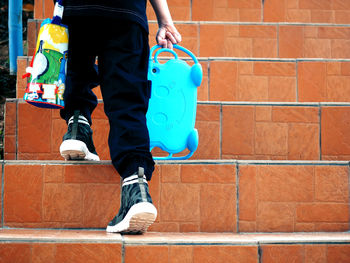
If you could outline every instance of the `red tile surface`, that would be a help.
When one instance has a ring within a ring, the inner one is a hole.
[[[4,181],[4,222],[33,223],[39,223],[42,219],[42,198],[43,194],[42,171],[42,166],[22,166],[24,165],[16,166],[6,165],[4,169],[5,176]]]
[[[301,101],[328,101],[333,102],[337,101],[342,102],[346,102],[350,99],[349,95],[348,84],[350,80],[349,73],[347,69],[349,66],[347,62],[301,62],[299,65],[298,75],[299,97]]]
[[[192,263],[193,261],[193,247],[191,246],[184,246],[186,247],[180,246],[171,246],[169,249],[169,263]]]
[[[17,116],[16,103],[14,102],[6,102],[5,107],[4,105],[5,113],[4,134],[3,145],[4,143],[4,159],[7,160],[11,160],[16,158],[16,136]]]
[[[199,133],[199,146],[192,159],[263,159],[316,160],[322,159],[339,160],[349,160],[350,152],[347,148],[347,134],[348,127],[347,117],[348,107],[314,105],[310,106],[244,105],[207,104],[198,104],[196,126]],[[19,120],[18,132],[16,135],[15,121],[10,118],[16,114],[16,107],[14,103],[9,103],[7,107],[9,108],[5,133],[5,158],[21,159],[25,160],[46,159],[63,160],[58,151],[63,135],[66,131],[66,124],[59,117],[57,111],[43,110],[24,103],[19,103]],[[102,160],[110,160],[109,149],[107,142],[108,134],[108,122],[102,110],[104,104],[100,104],[94,114],[92,128],[94,132],[94,141],[99,155]],[[334,73],[341,72],[348,74],[347,65],[334,63],[324,66],[324,70]],[[243,73],[252,70],[249,64],[242,68]],[[323,130],[320,138],[320,126]],[[310,85],[307,80],[304,85]],[[268,73],[268,69],[263,69]],[[155,156],[160,155],[155,152]]]
[[[22,165],[8,164],[5,169],[4,225],[15,227],[65,227],[104,228],[118,211],[120,203],[120,180],[112,165],[80,165],[44,164]],[[174,232],[183,231],[187,232],[200,231],[213,232],[217,231],[236,232],[236,190],[235,167],[231,165],[212,165],[181,165],[173,167],[172,165],[157,166],[150,184],[150,190],[154,203],[158,209],[158,217],[155,224],[151,227],[151,231],[170,231]],[[215,219],[212,210],[222,215],[222,220],[217,224],[210,223]],[[227,206],[227,200],[231,205]]]
[[[18,105],[18,113],[20,117],[18,121],[18,152],[20,153],[24,152],[31,153],[50,153],[51,149],[51,128],[49,124],[51,123],[51,114],[50,110],[34,107],[31,106],[30,111],[27,111],[29,105],[24,104],[23,102]]]
[[[36,1],[34,7],[34,18],[37,19],[44,19],[44,16],[43,7],[45,0],[38,0],[40,1]]]
[[[72,259],[76,262],[117,262],[152,262],[161,260],[167,262],[228,262],[257,262],[258,258],[262,259],[266,262],[285,262],[286,257],[291,262],[297,262],[301,258],[306,262],[347,262],[349,246],[347,243],[349,239],[349,235],[345,233],[281,234],[256,234],[204,233],[148,233],[141,235],[126,235],[122,238],[119,234],[109,234],[103,231],[61,230],[43,230],[7,229],[0,232],[1,238],[6,239],[6,243],[0,244],[0,256],[1,262],[65,262]],[[320,241],[324,244],[316,244]]]
[[[8,244],[4,243],[6,244],[0,244],[0,258],[1,262],[8,263],[12,262],[25,263],[30,262],[31,258],[31,254],[30,245],[28,244]]]
[[[239,199],[240,214],[239,212],[240,231],[255,232],[253,231],[266,232],[273,232],[278,231],[282,232],[309,231],[344,231],[347,227],[342,224],[348,222],[349,218],[348,199],[348,172],[346,166],[277,166],[243,166],[239,167]]]
[[[319,1],[297,0],[278,1],[274,0],[270,0],[265,2],[264,7],[264,18],[263,16],[265,22],[290,22],[313,23],[335,23],[342,24],[340,23],[348,24],[350,20],[349,19],[349,5],[347,1],[337,1],[339,0],[329,1],[325,0]]]
[[[322,107],[321,136],[322,134],[322,155],[349,155],[350,151],[349,139],[349,128],[350,124],[349,117],[350,119],[349,110],[345,107]]]
[[[249,1],[240,1],[238,2],[230,0],[228,1],[219,1],[221,2],[210,0],[204,3],[198,0],[192,1],[192,20],[207,21],[261,21],[261,14],[262,4],[259,0]]]
[[[302,262],[322,262],[332,263],[339,262],[347,262],[349,259],[349,247],[340,245],[262,245],[262,258],[263,262]]]
[[[200,27],[200,56],[220,57],[224,56],[231,57],[277,57],[277,36],[276,27],[271,26],[230,25],[214,25],[202,24]],[[262,45],[266,48],[261,49]],[[216,41],[211,41],[212,39],[216,39]]]
[[[341,262],[345,262],[350,261],[350,250],[349,246],[335,245],[329,245],[328,247],[327,262],[332,263]]]
[[[170,0],[168,1],[167,2],[173,19],[176,20],[185,21],[190,20],[191,14],[191,2],[188,0]],[[147,16],[149,20],[156,20],[156,17],[154,12],[150,4],[150,2],[146,2],[148,3],[147,10]]]
[[[271,246],[266,245],[262,246],[262,258],[263,262],[270,263],[274,262],[297,263],[303,263],[304,258],[303,255],[303,246],[301,245],[277,246],[278,245],[272,246]]]
[[[265,62],[258,62],[244,61],[238,62],[233,61],[229,62],[210,62],[210,92],[209,99],[212,101],[294,101],[296,98],[296,77],[295,63]]]
[[[169,250],[168,246],[141,246],[143,247],[135,246],[126,246],[125,249],[125,263],[151,263],[155,262],[166,263],[168,262],[168,250]]]
[[[237,101],[292,102],[348,102],[350,98],[349,82],[350,84],[349,62],[315,61],[290,62],[246,61],[230,61],[210,60],[206,59],[201,62],[203,70],[203,80],[201,85],[198,89],[198,101]],[[279,53],[281,57],[303,57],[304,51],[301,50],[297,51],[298,47],[297,43],[291,43],[290,39],[297,39],[295,31],[305,32],[305,35],[318,35],[318,28],[314,34],[312,28],[295,28],[292,32],[289,27],[285,30],[289,32],[284,38],[284,30],[280,32],[281,40],[289,44],[291,49],[290,51],[288,45],[285,50],[281,49]],[[24,84],[18,80],[17,89],[17,98],[22,98],[24,93]],[[93,118],[96,123],[95,127],[99,127],[106,119],[103,114]],[[25,71],[25,61],[20,60],[19,67],[19,71]],[[103,99],[102,98],[99,88],[94,90],[99,99]],[[310,48],[311,52],[316,52],[316,48]],[[97,131],[101,136],[105,136],[106,132],[102,133]],[[264,46],[257,49],[262,50],[266,49]],[[241,47],[235,51],[242,52]],[[59,123],[60,116],[55,117]],[[214,29],[215,34],[219,29]],[[101,147],[100,151],[103,151],[104,147]],[[238,35],[238,32],[231,32]],[[318,45],[319,41],[314,41]],[[105,156],[109,153],[103,153]],[[334,31],[330,33],[338,33]]]
[[[70,261],[75,262],[104,262],[108,263],[121,262],[121,249],[122,249],[120,244],[57,244],[56,261],[57,263]]]
[[[117,212],[120,202],[120,190],[119,177],[112,166],[102,166],[70,165],[66,166],[58,165],[48,165],[6,165],[5,170],[5,181],[6,183],[4,199],[4,217],[5,225],[10,226],[39,227],[105,227],[108,222],[112,219]]]
[[[105,262],[112,263],[121,262],[121,244],[83,244],[85,243],[77,244],[51,244],[35,243],[9,244],[4,243],[0,245],[0,261],[4,263],[20,262],[50,262],[57,263],[70,261],[73,262]]]
[[[222,263],[227,262],[244,262],[251,263],[256,262],[257,258],[258,250],[257,252],[257,247],[253,246],[213,246],[209,247],[203,246],[196,246],[193,251],[194,263],[207,262],[218,262]]]
[[[222,143],[222,159],[234,158],[245,159],[265,159],[316,160],[320,158],[319,131],[319,109],[316,107],[284,107],[274,106],[270,107],[260,106],[234,106],[224,105],[223,110]]]

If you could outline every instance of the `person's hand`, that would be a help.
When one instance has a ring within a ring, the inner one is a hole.
[[[159,27],[156,37],[157,44],[163,47],[163,48],[167,48],[171,49],[173,48],[173,44],[177,44],[181,42],[182,39],[180,34],[177,30],[174,25],[163,25]]]

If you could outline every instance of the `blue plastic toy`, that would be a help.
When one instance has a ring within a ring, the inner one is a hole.
[[[169,154],[167,157],[153,157],[157,160],[182,160],[190,158],[196,150],[198,146],[198,131],[194,128],[195,124],[197,101],[197,89],[200,85],[202,80],[202,68],[195,56],[189,50],[174,44],[174,48],[184,52],[192,58],[195,64],[191,66],[187,64],[184,60],[179,59],[177,54],[174,50],[163,48],[157,45],[151,49],[149,63],[148,78],[152,83],[151,97],[149,103],[149,108],[146,116],[150,137],[150,143],[151,151],[154,147],[158,147]],[[158,60],[158,56],[163,52],[169,52],[175,57],[161,64]],[[190,150],[187,155],[174,157],[173,154],[180,153],[186,149]],[[153,54],[156,49],[160,49],[154,55],[152,59]]]

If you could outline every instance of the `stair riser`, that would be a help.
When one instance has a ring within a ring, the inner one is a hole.
[[[159,232],[296,232],[345,231],[349,230],[349,163],[327,164],[290,163],[270,164],[257,164],[234,161],[225,163],[194,164],[188,163],[166,164],[158,164],[150,185],[150,190],[154,203],[158,210],[157,220],[149,230]],[[75,165],[71,163],[28,163],[18,164],[9,162],[4,165],[3,226],[8,227],[52,228],[104,228],[118,211],[120,200],[120,186],[119,177],[110,164],[87,164]]]
[[[202,83],[198,90],[198,101],[252,101],[275,102],[350,102],[350,62],[322,61],[315,62],[309,61],[300,62],[264,61],[244,61],[243,59],[239,61],[225,61],[204,59],[200,61],[204,74]],[[27,84],[27,80],[21,78],[30,62],[25,56],[18,60],[17,94],[17,98],[23,98],[25,89]],[[99,87],[94,89],[98,98],[103,99]]]
[[[176,23],[176,26],[182,35],[182,40],[181,45],[192,51],[196,56],[205,57],[237,57],[260,58],[305,58],[338,59],[346,59],[350,58],[350,26],[343,26],[329,25],[323,26],[302,24],[298,25],[264,24],[244,24],[205,23],[194,22],[190,23]],[[30,20],[28,27],[28,54],[33,56],[36,43],[37,34],[40,27],[41,20]],[[152,47],[155,43],[155,37],[158,27],[156,22],[150,22],[149,26],[150,30],[150,44]]]
[[[350,154],[350,106],[321,106],[317,104],[306,106],[301,105],[295,106],[268,104],[262,105],[254,104],[250,105],[208,104],[203,103],[198,105],[196,124],[200,140],[198,148],[192,159],[254,159],[299,160],[349,160]],[[58,110],[39,109],[23,102],[8,101],[6,105],[5,144],[5,160],[40,159],[45,160],[62,160],[58,150],[67,128],[65,122],[60,118]],[[108,121],[103,111],[103,103],[100,103],[93,114],[93,121],[94,141],[98,154],[102,160],[110,160],[107,138],[109,130]],[[159,151],[154,151],[155,156],[159,156]]]
[[[283,262],[299,262],[303,263],[312,262],[325,262],[329,263],[350,262],[350,245],[339,245],[327,244],[321,245],[313,244],[271,245],[251,246],[229,245],[162,245],[160,244],[155,246],[147,245],[138,246],[128,245],[122,248],[122,244],[74,243],[0,243],[0,250],[3,263],[22,262],[50,262],[54,263],[73,262],[90,262],[117,263],[121,262],[130,263],[176,262],[193,263],[212,262],[223,263],[227,262],[248,263],[257,263],[255,262],[269,263],[276,262],[276,259],[283,259]]]
[[[214,0],[203,1],[199,0],[186,0],[182,1],[168,0],[168,4],[174,20],[189,21],[231,21],[254,22],[293,22],[316,23],[325,23],[350,24],[350,4],[346,1],[337,0],[335,1],[319,1],[297,0],[282,1],[274,0],[228,1],[218,3]],[[40,19],[52,16],[53,5],[53,1],[47,0],[42,0],[35,3],[34,17]],[[153,11],[148,1],[148,10],[147,14],[149,19],[156,19]]]

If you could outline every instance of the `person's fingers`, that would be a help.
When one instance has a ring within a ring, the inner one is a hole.
[[[167,41],[165,36],[166,34],[166,30],[164,28],[160,28],[157,33],[156,37],[156,41],[158,45],[162,46],[163,48],[167,46]]]
[[[176,31],[174,35],[175,38],[177,43],[180,43],[182,41],[182,37],[181,34],[180,34]]]
[[[173,49],[173,44],[169,39],[167,42],[167,48],[172,49]]]
[[[167,40],[165,39],[160,38],[162,37],[157,37],[157,41],[156,39],[158,45],[163,46],[161,47],[166,47],[167,43]]]
[[[163,27],[159,28],[156,37],[157,44],[163,47],[164,48],[168,48],[172,49],[173,48],[173,44],[177,44],[177,43],[181,42],[182,38],[181,36],[174,26],[166,26],[168,27]]]
[[[177,43],[181,42],[182,38],[180,33],[179,33],[175,27],[176,26],[172,26],[168,28],[168,30],[172,35],[174,38],[176,42]]]
[[[174,44],[178,43],[177,42],[176,38],[174,37],[172,33],[168,31],[167,33],[166,31],[166,37]]]

